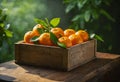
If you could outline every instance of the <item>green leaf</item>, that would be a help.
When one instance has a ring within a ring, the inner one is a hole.
[[[97,35],[95,35],[95,37],[96,39],[101,41],[104,42],[104,41],[101,36]]]
[[[58,40],[58,39],[51,31],[50,34],[50,38],[54,44],[57,44]]]
[[[35,44],[39,44],[38,38],[40,37],[38,36],[36,36],[32,38],[31,41],[32,42]]]
[[[57,44],[59,47],[66,48],[66,45],[63,43],[57,42]]]
[[[79,22],[81,24],[79,24],[81,29],[85,29],[85,21],[82,17]]]
[[[93,33],[93,34],[90,35],[90,38],[93,39],[94,38],[102,42],[104,42],[104,41],[101,36],[98,35]]]
[[[2,13],[2,9],[0,7],[0,17]]]
[[[50,33],[50,38],[55,45],[56,43],[59,47],[66,48],[66,45],[62,43],[58,42],[58,38],[51,32]]]
[[[60,23],[60,18],[53,18],[50,22],[51,25],[55,27]]]
[[[5,21],[7,17],[7,15],[4,15],[0,17],[0,20],[4,20]]]
[[[100,14],[99,13],[97,10],[93,9],[92,10],[92,14],[91,12],[92,16],[93,19],[98,19]]]
[[[63,0],[63,3],[69,3],[71,1],[69,0]]]
[[[101,8],[100,13],[103,14],[105,16],[110,20],[114,22],[115,22],[115,20],[109,13],[102,9]]]
[[[85,13],[84,18],[87,23],[90,19],[90,11],[88,9]]]
[[[32,41],[37,40],[38,40],[39,36],[35,36],[31,38]]]
[[[6,36],[8,37],[12,37],[12,32],[8,30],[5,30]]]
[[[110,6],[110,3],[113,1],[111,0],[107,1],[109,0],[103,0],[103,3],[107,5],[108,6]]]
[[[40,28],[37,28],[38,32],[41,34],[45,32],[44,29]]]
[[[76,21],[80,19],[81,17],[81,15],[76,15],[72,20],[72,21]]]
[[[102,1],[103,0],[95,0],[95,4],[98,5],[100,5]]]
[[[46,22],[44,20],[38,19],[37,18],[33,20],[37,21],[36,22],[44,26],[47,26]]]
[[[45,18],[46,23],[48,26],[49,28],[50,26],[48,18]]]
[[[71,11],[75,6],[75,4],[68,4],[68,6],[66,8],[65,12],[67,13]]]
[[[77,5],[79,9],[80,10],[83,6],[84,5],[80,2],[78,2]]]
[[[35,44],[39,44],[39,41],[37,40],[32,40],[34,41],[30,41],[33,42]]]
[[[82,9],[87,2],[89,0],[78,0],[77,5],[80,11],[81,8]]]
[[[95,35],[94,33],[90,35],[91,40],[92,39],[96,36]]]
[[[4,23],[0,23],[0,27],[4,28],[5,24]]]

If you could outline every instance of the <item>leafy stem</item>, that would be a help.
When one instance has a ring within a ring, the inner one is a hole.
[[[34,20],[39,24],[43,25],[46,31],[46,32],[50,32],[51,29],[59,25],[60,21],[60,18],[54,18],[49,21],[48,18],[45,18],[45,20],[37,19]]]
[[[48,27],[50,27],[50,24],[48,18],[45,18],[45,22],[47,23]]]

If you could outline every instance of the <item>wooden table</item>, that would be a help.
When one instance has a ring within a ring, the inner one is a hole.
[[[120,55],[111,54],[105,53],[101,53],[97,52],[96,59],[93,60],[88,63],[81,66],[69,72],[65,72],[58,70],[49,69],[45,68],[35,67],[22,65],[18,65],[14,63],[14,61],[7,62],[0,64],[0,82],[106,82],[112,82],[110,78],[112,77],[113,78],[112,74],[114,75],[117,69],[117,75],[120,75],[120,72],[118,72],[118,68],[120,71]],[[114,82],[116,81],[114,80],[113,80]]]

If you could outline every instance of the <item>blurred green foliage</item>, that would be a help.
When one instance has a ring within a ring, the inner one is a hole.
[[[12,37],[12,33],[13,32],[9,31],[10,24],[7,24],[6,20],[7,16],[5,13],[5,10],[7,9],[1,9],[0,7],[0,49],[4,41],[8,41],[8,38]]]
[[[66,13],[73,13],[74,15],[72,17],[71,22],[71,26],[69,27],[76,29],[76,30],[81,29],[86,29],[89,33],[90,34],[94,33],[102,37],[104,41],[104,43],[103,43],[99,41],[98,42],[98,51],[107,52],[112,53],[112,49],[114,44],[113,40],[111,40],[114,36],[115,32],[113,31],[113,27],[111,27],[111,22],[115,22],[115,19],[111,16],[109,12],[107,12],[106,7],[110,6],[112,2],[112,0],[64,0],[64,4],[66,5]],[[108,37],[109,36],[111,37]]]
[[[13,32],[13,36],[10,40],[10,42],[8,45],[5,41],[4,44],[1,48],[0,51],[0,62],[3,62],[14,58],[14,43],[16,43],[18,41],[23,40],[23,35],[24,37],[25,32],[32,30],[33,26],[37,23],[33,20],[36,18],[38,18],[42,19],[46,18],[50,19],[54,17],[60,17],[62,20],[60,26],[61,27],[67,27],[68,25],[68,23],[67,23],[69,19],[67,18],[69,18],[66,14],[65,16],[64,8],[63,4],[61,0],[55,0],[57,1],[51,0],[53,1],[43,0],[0,0],[0,6],[1,8],[5,8],[7,9],[7,13],[8,17],[7,18],[7,22],[9,22],[11,26],[10,30]]]
[[[42,1],[38,3],[33,1],[34,0],[24,0],[26,1],[22,0],[1,0],[1,7],[9,9],[7,11],[8,17],[7,21],[11,24],[11,28],[9,29],[13,32],[13,36],[10,40],[10,42],[12,43],[8,44],[4,42],[4,44],[0,50],[0,62],[2,62],[7,61],[14,58],[14,43],[20,40],[23,40],[24,33],[29,30],[32,30],[32,27],[35,25],[34,18],[42,16],[41,17],[45,16],[44,15],[45,10],[46,12],[46,8],[45,6],[42,2]]]
[[[12,37],[12,32],[9,30],[10,24],[9,25],[6,21],[7,17],[6,13],[6,9],[1,9],[0,7],[0,52],[1,50],[0,55],[0,61],[4,61],[2,59],[8,60],[12,58],[11,57],[6,55],[2,55],[6,52],[2,52],[3,48],[3,47],[7,50],[6,46],[5,45],[7,45],[7,46],[10,45],[10,40],[8,39]]]
[[[98,20],[99,22],[99,20],[102,15],[108,19],[112,21],[115,21],[110,15],[103,7],[104,6],[110,5],[111,0],[64,0],[64,2],[67,6],[66,9],[66,13],[70,13],[74,11],[75,12],[73,17],[72,20],[74,24],[73,23],[74,27],[75,27],[79,29],[80,28],[84,29],[86,25],[86,23],[91,23],[95,21],[93,20]],[[93,28],[92,30],[94,30]]]

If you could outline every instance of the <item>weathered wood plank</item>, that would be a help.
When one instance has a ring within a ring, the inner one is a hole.
[[[108,71],[109,71],[114,68],[120,65],[120,55],[116,55],[104,53],[97,53],[97,58],[93,60],[88,63],[81,66],[71,71],[67,72],[45,68],[35,67],[31,66],[19,65],[15,64],[14,61],[12,61],[0,64],[0,79],[2,80],[16,82],[60,82],[58,81],[67,82],[85,82],[90,79],[94,77],[101,75],[99,74],[103,75]]]
[[[83,43],[73,46],[69,48],[64,49],[64,48],[57,47],[53,46],[48,46],[40,45],[28,44],[20,42],[16,43],[15,46],[15,62],[18,64],[23,64],[37,66],[43,67],[47,67],[56,69],[60,69],[65,71],[69,71],[75,68],[92,60],[95,58],[96,50],[96,40],[91,40],[87,41]]]

